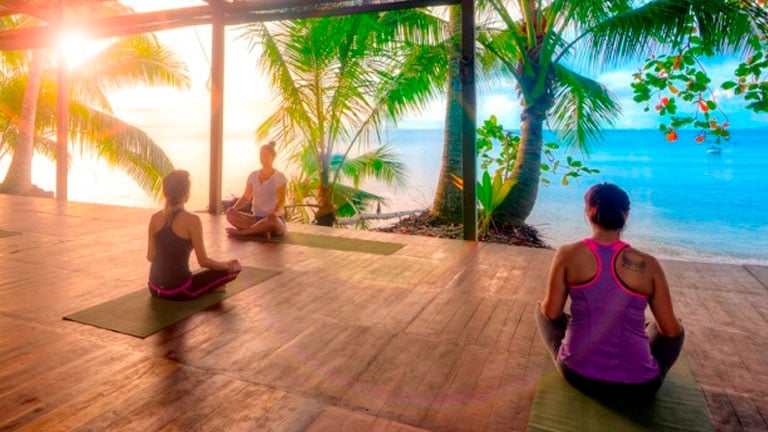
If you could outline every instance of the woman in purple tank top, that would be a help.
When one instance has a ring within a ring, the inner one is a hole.
[[[669,287],[659,262],[653,256],[636,250],[620,239],[629,213],[630,202],[626,192],[613,184],[603,183],[590,187],[585,196],[585,208],[593,233],[590,238],[560,247],[555,254],[550,270],[546,295],[535,312],[537,327],[557,367],[568,382],[586,393],[600,397],[651,397],[659,389],[666,374],[678,357],[684,340],[684,331],[674,313]],[[645,322],[645,310],[648,305],[656,322]],[[565,312],[567,298],[571,300],[570,313]]]
[[[187,300],[196,298],[227,283],[236,278],[240,270],[239,262],[235,259],[223,262],[212,259],[206,254],[200,217],[185,210],[184,205],[189,198],[190,190],[189,172],[182,170],[174,170],[163,178],[163,191],[166,201],[164,209],[153,214],[149,223],[147,257],[151,264],[148,285],[151,295],[171,300]],[[191,273],[189,266],[189,258],[194,249],[198,264],[204,269]]]

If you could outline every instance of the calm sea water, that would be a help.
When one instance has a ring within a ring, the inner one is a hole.
[[[741,130],[732,132],[732,140],[721,145],[722,154],[714,155],[706,152],[707,144],[695,144],[695,131],[681,131],[678,142],[670,143],[657,130],[611,130],[605,132],[604,141],[592,148],[587,159],[577,154],[590,167],[600,169],[600,173],[573,180],[567,187],[559,184],[560,177],[551,177],[552,185],[540,187],[537,204],[528,222],[536,227],[548,243],[555,246],[580,239],[591,233],[583,213],[583,194],[590,185],[605,181],[616,183],[629,192],[632,205],[625,238],[637,247],[666,258],[707,261],[768,264],[768,130]],[[396,131],[390,135],[408,162],[413,187],[393,201],[393,207],[404,207],[406,200],[429,206],[439,171],[440,144],[442,131],[421,130],[417,131]]]
[[[721,155],[707,154],[705,145],[695,144],[693,131],[682,131],[678,142],[670,143],[656,130],[606,130],[604,143],[594,147],[585,161],[589,167],[601,169],[601,173],[576,179],[567,186],[559,185],[559,177],[552,177],[552,185],[540,187],[537,204],[528,222],[538,228],[545,241],[554,247],[590,235],[589,227],[583,215],[583,194],[591,184],[606,181],[614,182],[628,191],[632,202],[630,217],[625,238],[637,247],[665,258],[708,261],[768,264],[768,130],[741,130],[732,132],[733,140],[723,145]],[[442,143],[442,130],[394,130],[386,135],[387,142],[395,146],[408,168],[408,186],[394,191],[377,184],[363,185],[367,189],[390,197],[388,204],[382,208],[383,212],[429,208],[431,205],[439,172]],[[159,202],[147,196],[127,178],[92,160],[79,160],[74,162],[70,172],[70,200],[159,208]],[[147,132],[163,147],[177,166],[192,171],[193,189],[189,208],[206,209],[208,197],[208,132],[158,128]],[[249,131],[227,136],[225,144],[223,194],[224,198],[242,193],[248,173],[258,167],[257,149]],[[36,158],[33,181],[52,191],[55,187],[55,170],[50,162]],[[4,173],[9,157],[0,166],[0,173]]]

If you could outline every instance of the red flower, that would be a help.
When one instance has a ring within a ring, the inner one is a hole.
[[[661,98],[661,105],[665,107],[667,106],[669,102],[669,98],[665,96]]]
[[[705,136],[703,134],[698,136],[695,139],[697,143],[701,143],[705,140]]]
[[[666,140],[669,142],[673,142],[677,141],[678,137],[677,131],[671,130],[666,134]]]
[[[709,111],[709,107],[705,100],[700,100],[699,103],[699,109],[703,112],[707,112]]]

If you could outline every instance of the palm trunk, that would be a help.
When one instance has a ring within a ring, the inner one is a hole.
[[[493,218],[496,224],[518,226],[523,225],[533,209],[536,202],[541,172],[541,162],[543,143],[543,124],[546,118],[546,109],[539,103],[526,107],[521,117],[521,139],[519,152],[510,176],[518,181],[494,213]]]
[[[0,192],[16,194],[31,194],[34,190],[31,180],[31,168],[34,151],[34,139],[38,98],[43,68],[44,50],[33,50],[31,56],[30,67],[20,114],[19,135],[10,165],[0,189]]]
[[[453,183],[453,175],[462,176],[462,134],[463,108],[460,103],[461,85],[460,73],[461,45],[457,37],[451,44],[449,74],[447,82],[447,89],[446,114],[441,169],[430,215],[446,223],[461,223],[463,219],[463,194]],[[457,5],[450,9],[449,24],[449,33],[454,36],[460,34],[461,24],[461,10]]]
[[[330,183],[330,159],[331,155],[327,153],[320,154],[320,178],[318,194],[318,200],[319,208],[315,216],[315,220],[318,225],[325,226],[332,226],[335,221],[335,208],[333,202],[333,189]]]

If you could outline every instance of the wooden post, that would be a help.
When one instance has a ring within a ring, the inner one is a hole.
[[[223,98],[224,76],[225,40],[225,27],[220,12],[217,11],[212,23],[211,89],[210,126],[210,167],[209,190],[209,213],[218,215],[222,210],[221,202],[222,196],[223,144]]]
[[[56,105],[57,119],[56,123],[57,133],[56,160],[56,197],[58,201],[62,203],[68,201],[68,112],[68,77],[67,62],[64,57],[64,53],[59,52],[58,56],[57,73],[57,101]]]
[[[68,199],[68,120],[69,111],[68,106],[69,102],[68,93],[68,74],[66,54],[63,49],[59,48],[57,55],[57,85],[56,120],[57,137],[56,154],[56,198],[59,203],[65,203]],[[63,31],[64,25],[64,16],[65,0],[59,0],[59,26]]]
[[[461,5],[462,33],[462,56],[460,66],[461,88],[461,103],[463,107],[462,136],[463,201],[463,232],[465,240],[477,241],[476,170],[476,101],[475,78],[475,33],[474,0],[462,0]]]

